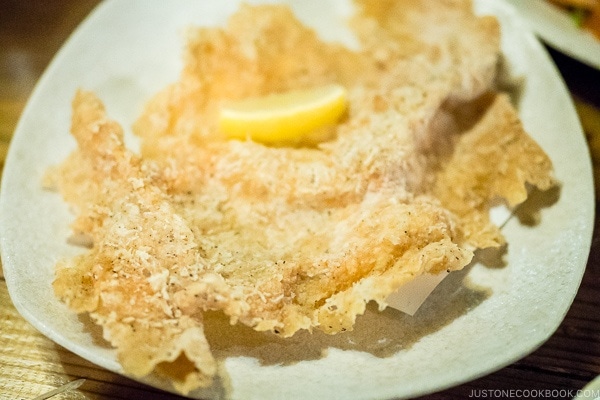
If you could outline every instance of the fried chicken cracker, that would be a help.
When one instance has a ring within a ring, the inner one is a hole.
[[[243,6],[225,28],[201,28],[190,31],[185,67],[179,80],[152,98],[134,129],[143,141],[140,156],[125,148],[121,126],[107,118],[101,102],[91,93],[79,91],[74,100],[72,131],[80,147],[49,176],[77,214],[72,230],[93,244],[87,253],[59,264],[54,290],[76,313],[88,312],[117,351],[126,372],[140,377],[155,372],[166,374],[182,394],[210,384],[217,366],[202,330],[203,312],[220,311],[234,322],[287,337],[300,330],[318,329],[331,334],[351,329],[369,301],[376,301],[383,310],[387,296],[420,274],[459,270],[471,261],[475,248],[501,245],[504,238],[488,217],[490,202],[502,196],[511,206],[525,199],[528,183],[544,189],[554,185],[549,158],[525,133],[507,96],[492,91],[499,50],[498,25],[491,17],[474,17],[468,1],[446,1],[439,7],[454,18],[439,16],[443,29],[413,30],[425,17],[424,1],[381,2],[377,7],[404,6],[407,17],[395,22],[371,3],[361,2],[363,12],[352,21],[364,45],[359,51],[323,41],[282,6]],[[251,141],[227,140],[216,130],[216,114],[223,101],[331,82],[341,83],[348,88],[349,106],[346,117],[332,129],[331,139],[314,146],[269,146]],[[372,34],[383,40],[369,41]]]

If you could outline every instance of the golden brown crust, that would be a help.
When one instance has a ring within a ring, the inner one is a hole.
[[[54,286],[57,293],[77,312],[89,312],[93,320],[104,328],[104,337],[119,350],[120,361],[127,372],[139,376],[147,375],[161,363],[176,360],[183,351],[194,364],[193,372],[187,371],[178,384],[183,389],[209,384],[217,368],[202,331],[201,316],[193,318],[178,315],[170,302],[167,286],[170,273],[188,265],[201,264],[196,253],[193,235],[185,224],[173,211],[159,181],[155,179],[150,166],[124,148],[121,129],[116,123],[107,119],[103,107],[95,96],[89,93],[79,92],[74,99],[72,128],[80,149],[61,167],[59,185],[65,197],[73,202],[79,214],[73,228],[90,236],[94,246],[88,253],[59,265]]]
[[[434,9],[422,9],[424,2],[404,0],[400,2],[411,17],[405,20],[382,19],[382,10],[365,10],[366,16],[353,21],[364,41],[363,50],[355,51],[324,42],[300,24],[286,8],[274,6],[242,7],[226,28],[190,30],[186,66],[179,81],[155,95],[134,127],[142,142],[141,156],[124,148],[122,128],[107,118],[101,102],[91,93],[79,92],[74,100],[72,129],[79,148],[49,176],[76,212],[73,232],[88,238],[94,246],[85,254],[58,265],[54,291],[76,312],[87,312],[104,330],[104,335],[117,349],[125,371],[141,377],[154,371],[168,376],[181,393],[209,385],[217,367],[203,332],[203,312],[220,310],[234,322],[287,337],[302,329],[319,329],[331,334],[350,329],[372,299],[384,309],[387,296],[419,274],[461,269],[471,261],[473,248],[499,245],[503,237],[487,218],[491,200],[502,196],[512,205],[526,198],[525,182],[545,188],[552,184],[550,160],[524,132],[507,97],[489,92],[494,78],[499,44],[496,20],[472,16],[469,1],[445,1],[439,6],[450,14],[436,17],[444,29],[414,30]],[[269,147],[258,143],[223,139],[215,128],[215,113],[222,100],[328,82],[341,82],[349,88],[349,110],[331,140],[315,147]],[[499,171],[489,167],[488,158],[498,157]],[[375,34],[384,41],[369,42],[369,34]]]
[[[467,241],[479,248],[493,247],[503,244],[504,240],[498,227],[489,223],[489,206],[501,198],[512,208],[524,201],[528,195],[528,184],[543,190],[547,190],[556,185],[552,172],[552,163],[537,143],[527,135],[507,95],[488,93],[453,112],[454,122],[459,124],[463,121],[477,121],[476,124],[464,127],[459,136],[454,139],[453,152],[445,161],[437,175],[433,193],[446,207],[461,219],[461,228]]]

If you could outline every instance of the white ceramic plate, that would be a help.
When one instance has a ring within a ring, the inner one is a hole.
[[[568,93],[553,65],[536,38],[525,29],[513,8],[502,1],[477,1],[478,11],[498,15],[504,27],[503,48],[511,75],[522,83],[518,106],[526,128],[551,156],[562,187],[559,199],[541,210],[540,224],[527,227],[514,218],[503,228],[509,243],[504,266],[489,267],[478,263],[445,279],[413,318],[390,309],[382,313],[371,311],[359,319],[355,332],[335,336],[300,334],[284,341],[234,327],[221,333],[217,325],[212,327],[215,352],[224,359],[221,366],[222,380],[208,390],[192,394],[196,397],[243,399],[356,399],[411,397],[447,388],[492,372],[528,354],[544,342],[560,324],[575,295],[585,267],[591,240],[594,204],[591,168],[585,140]],[[189,24],[221,24],[237,7],[237,1],[178,1],[177,6],[158,0],[106,1],[85,21],[57,55],[38,84],[18,124],[5,167],[0,200],[0,233],[4,273],[12,300],[21,314],[46,336],[75,353],[107,369],[121,373],[114,351],[98,340],[83,318],[78,318],[54,297],[51,285],[56,260],[77,250],[65,243],[72,215],[58,195],[42,190],[40,180],[47,167],[60,161],[76,146],[69,134],[70,102],[77,87],[95,90],[105,102],[110,115],[130,127],[144,100],[178,76],[182,46],[181,30]],[[352,10],[346,1],[300,0],[291,2],[299,16],[329,39],[349,40],[341,21]],[[162,388],[162,383],[149,377],[145,382]],[[239,333],[251,337],[251,343],[239,339]]]
[[[596,38],[590,33],[577,27],[567,13],[551,4],[546,0],[505,0],[513,5],[534,31],[548,44],[561,52],[595,68],[600,69],[600,40]]]

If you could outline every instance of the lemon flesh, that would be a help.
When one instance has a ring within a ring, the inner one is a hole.
[[[269,144],[274,143],[301,142],[317,130],[335,124],[342,116],[347,108],[346,90],[343,86],[333,84],[329,85],[268,95],[263,97],[250,98],[227,104],[221,108],[219,119],[219,128],[229,139],[248,139]]]

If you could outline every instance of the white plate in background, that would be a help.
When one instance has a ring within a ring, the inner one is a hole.
[[[505,0],[513,5],[530,26],[544,41],[557,50],[588,65],[600,70],[600,40],[585,30],[577,27],[568,13],[551,4],[546,0]]]

